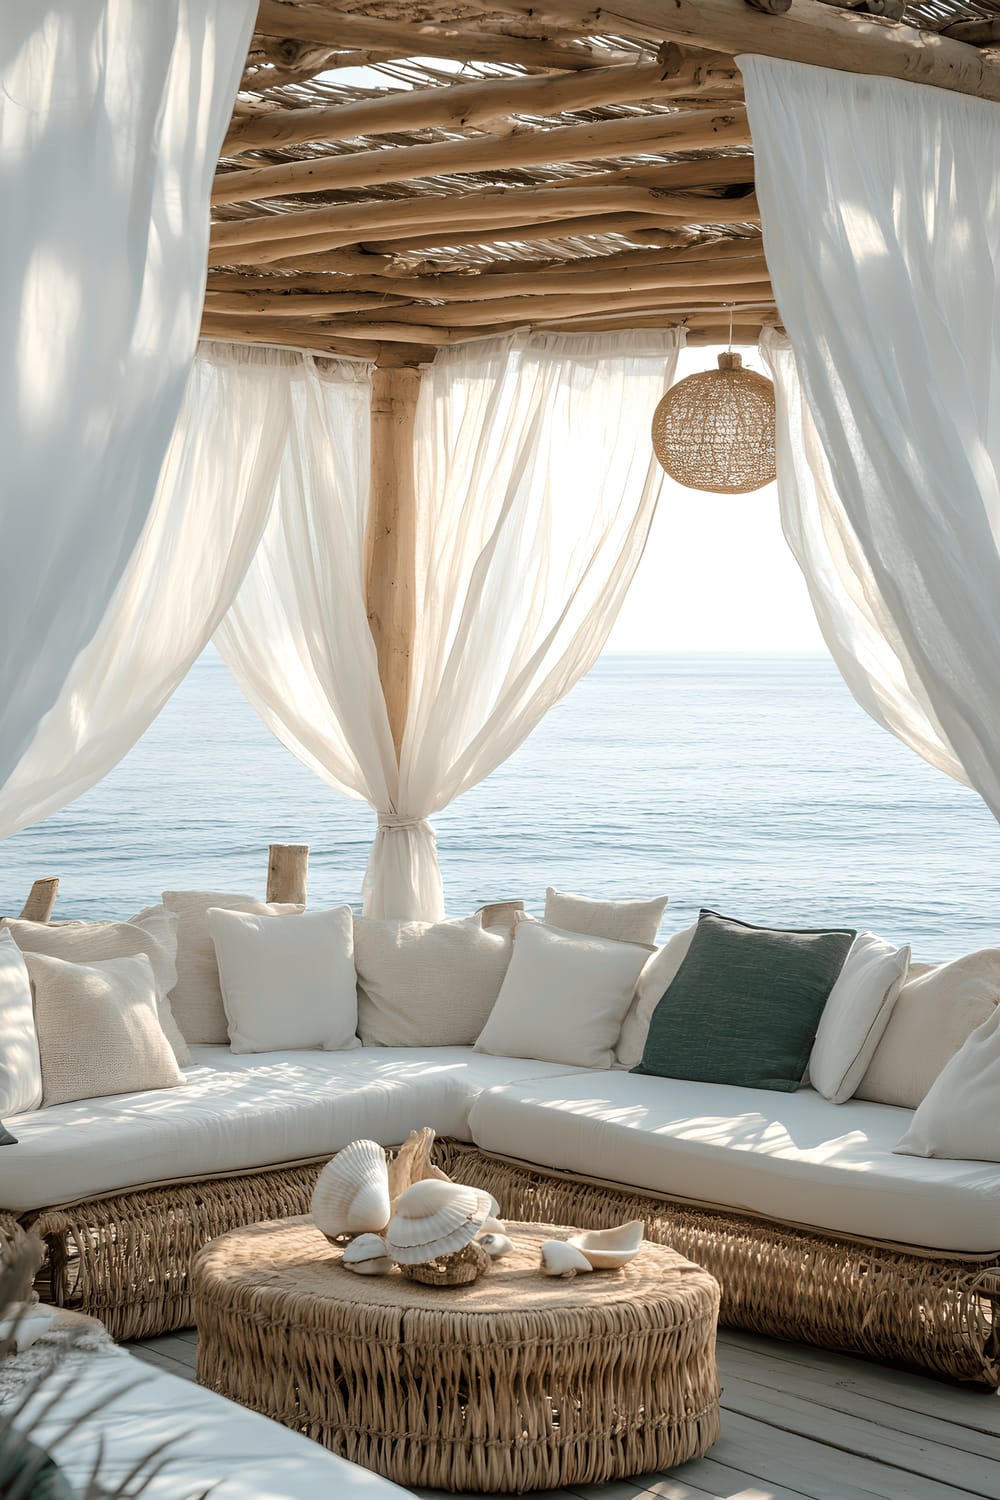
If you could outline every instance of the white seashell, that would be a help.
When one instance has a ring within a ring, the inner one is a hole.
[[[358,1140],[345,1147],[322,1169],[312,1195],[311,1212],[317,1227],[330,1239],[367,1232],[380,1233],[385,1229],[391,1214],[388,1185],[388,1172],[384,1150],[373,1141]]]
[[[346,1268],[360,1275],[381,1275],[389,1273],[392,1269],[393,1263],[387,1252],[385,1242],[380,1236],[373,1233],[365,1233],[358,1236],[345,1247],[343,1254],[343,1263]]]
[[[641,1219],[605,1230],[587,1231],[570,1237],[567,1243],[580,1251],[594,1269],[611,1269],[620,1267],[635,1257],[641,1245],[644,1234],[644,1224]]]
[[[569,1243],[561,1241],[546,1241],[541,1248],[541,1269],[545,1275],[569,1278],[592,1271],[592,1265],[579,1249]]]
[[[400,1196],[385,1234],[386,1245],[393,1259],[400,1265],[423,1264],[461,1249],[478,1235],[484,1222],[490,1216],[491,1196],[474,1188],[439,1180],[427,1179],[416,1182]]]
[[[477,1241],[492,1259],[498,1259],[510,1253],[514,1248],[513,1242],[506,1234],[494,1232],[481,1233]]]
[[[492,1215],[484,1221],[481,1232],[481,1236],[488,1234],[495,1234],[506,1235],[506,1222]]]

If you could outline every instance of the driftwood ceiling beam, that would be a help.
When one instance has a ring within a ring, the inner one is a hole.
[[[321,350],[333,354],[375,360],[380,352],[380,343],[373,340],[368,328],[351,339],[338,330],[327,330],[319,323],[289,321],[285,323],[276,320],[223,318],[206,313],[201,325],[201,338],[238,343],[249,342],[297,348]]]
[[[507,323],[518,325],[543,319],[635,309],[683,308],[692,304],[717,303],[721,306],[736,302],[773,303],[773,292],[769,281],[765,278],[742,286],[713,286],[672,290],[662,288],[631,292],[531,296],[433,306],[426,305],[387,309],[388,318],[398,326],[416,323],[453,329]]]
[[[331,10],[282,5],[279,0],[261,0],[256,30],[265,36],[299,39],[338,50],[373,49],[393,58],[428,56],[463,62],[499,62],[533,68],[573,70],[631,61],[636,54],[615,53],[605,48],[593,48],[581,43],[550,42],[541,38],[520,38],[492,32],[482,25],[469,29],[444,23],[413,23],[380,20]]]
[[[569,178],[552,186],[585,185],[592,187],[622,183],[675,190],[706,187],[736,188],[754,183],[754,163],[751,155],[716,158],[699,158],[695,160],[624,167]]]
[[[676,60],[598,68],[577,73],[478,80],[474,82],[388,93],[385,98],[324,107],[256,112],[234,119],[222,150],[223,157],[255,149],[276,149],[296,143],[348,140],[371,134],[431,128],[476,128],[516,114],[544,117],[603,106],[648,101],[659,102],[704,91],[723,91],[741,98],[741,81],[732,59],[720,57],[707,64],[704,53],[687,54],[675,47]]]
[[[742,106],[726,112],[681,111],[541,129],[521,135],[486,135],[411,146],[398,146],[223,173],[216,178],[211,199],[218,204],[364,187],[428,177],[621,156],[641,151],[670,153],[750,145],[749,127]],[[319,210],[306,210],[299,216],[306,220]],[[268,221],[259,219],[244,222],[262,224]]]
[[[604,214],[491,227],[472,226],[456,231],[452,225],[428,225],[423,235],[366,241],[365,248],[389,255],[409,255],[422,251],[499,244],[522,244],[609,235],[626,235],[642,243],[669,245],[692,236],[689,232],[648,214],[608,212]],[[708,212],[700,222],[713,222]]]
[[[275,257],[274,242],[280,242],[285,258],[297,254],[341,248],[374,238],[377,230],[398,238],[408,227],[425,229],[434,224],[475,229],[618,212],[689,223],[755,223],[759,213],[754,196],[735,199],[699,198],[691,194],[662,193],[643,187],[551,188],[546,185],[522,189],[480,190],[445,196],[424,196],[331,205],[318,209],[222,223],[213,226],[209,264],[257,263]]]
[[[413,305],[414,297],[401,297],[394,295],[351,295],[332,290],[319,295],[286,295],[271,292],[262,294],[220,291],[208,289],[204,304],[206,313],[226,315],[242,315],[248,312],[290,318],[317,317],[330,318],[340,314],[352,314],[360,312],[384,312],[396,306]]]
[[[741,0],[617,0],[610,9],[598,9],[584,0],[545,0],[538,8],[524,0],[504,0],[508,10],[555,17],[577,27],[581,34],[659,35],[679,42],[739,54],[757,54],[865,75],[891,77],[1000,102],[1000,65],[959,41],[906,26],[837,9],[814,0],[795,0],[786,14],[767,15]]]

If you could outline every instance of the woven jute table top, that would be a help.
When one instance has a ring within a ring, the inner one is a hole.
[[[515,1249],[470,1286],[440,1288],[411,1281],[397,1270],[383,1277],[363,1277],[344,1268],[341,1255],[306,1218],[236,1229],[205,1247],[194,1264],[193,1289],[199,1333],[199,1378],[218,1391],[313,1436],[335,1451],[404,1484],[482,1492],[557,1487],[667,1468],[704,1452],[718,1435],[718,1388],[714,1351],[719,1292],[713,1277],[664,1246],[643,1242],[637,1257],[618,1271],[596,1271],[567,1280],[545,1276],[540,1269],[541,1244],[575,1232],[562,1225],[508,1225]]]

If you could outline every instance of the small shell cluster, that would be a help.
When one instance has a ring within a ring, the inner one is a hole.
[[[644,1232],[644,1221],[636,1220],[605,1230],[584,1232],[571,1236],[565,1241],[546,1241],[541,1248],[541,1268],[544,1274],[567,1279],[596,1270],[617,1269],[633,1259],[640,1249]]]
[[[313,1193],[310,1210],[317,1226],[332,1243],[344,1243],[343,1266],[360,1275],[387,1275],[395,1266],[413,1279],[437,1285],[468,1285],[489,1269],[491,1263],[514,1248],[499,1217],[497,1201],[487,1192],[452,1182],[429,1161],[435,1133],[429,1129],[414,1132],[390,1164],[382,1147],[369,1140],[354,1141],[322,1168]]]

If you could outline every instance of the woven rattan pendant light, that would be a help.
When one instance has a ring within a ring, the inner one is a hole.
[[[697,373],[675,384],[659,402],[652,420],[652,439],[655,455],[666,473],[685,487],[715,493],[746,493],[760,488],[775,479],[775,404],[773,383],[764,376],[743,368],[741,356],[730,350],[718,356],[718,369]]]

